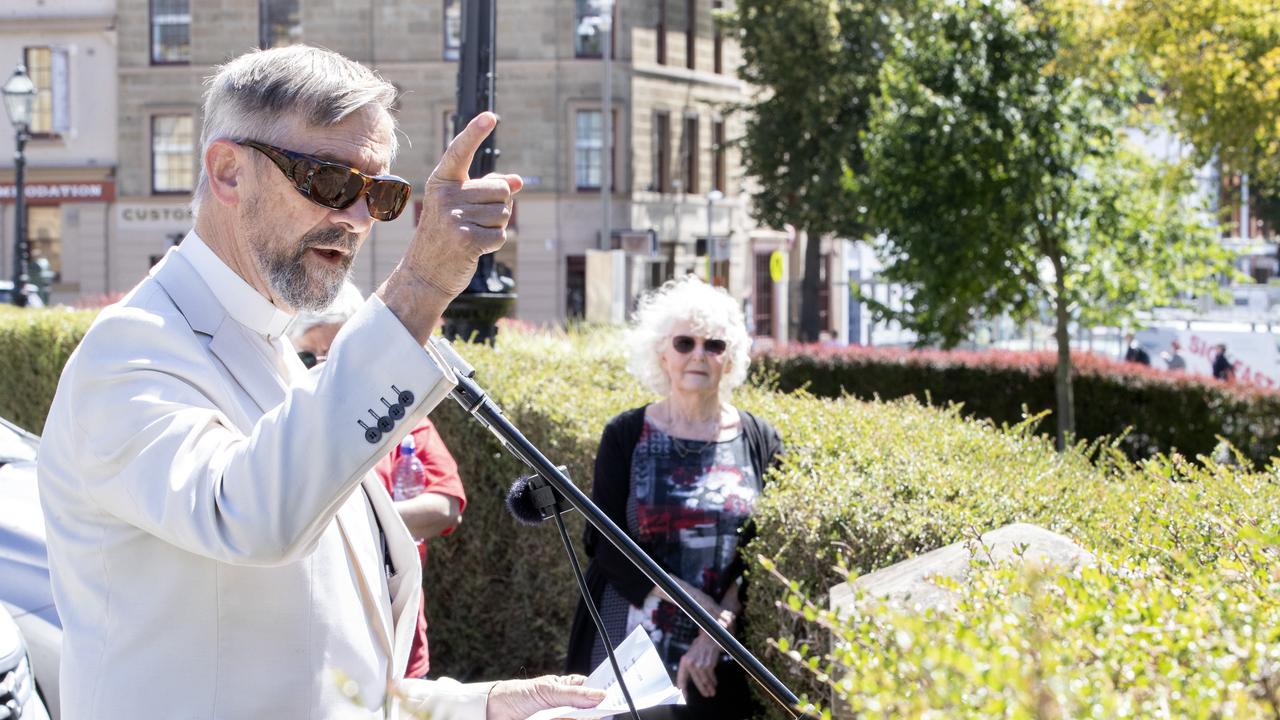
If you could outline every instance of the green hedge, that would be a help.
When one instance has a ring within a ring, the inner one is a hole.
[[[0,306],[0,415],[35,433],[40,434],[63,367],[97,312],[55,309],[31,310]]]
[[[1280,666],[1280,494],[1275,467],[1261,473],[1174,456],[1135,463],[1110,446],[1078,447],[1060,454],[1027,427],[1004,428],[906,400],[884,403],[819,397],[744,387],[736,401],[779,426],[790,451],[758,508],[759,535],[746,551],[753,560],[746,643],[792,687],[815,698],[828,698],[833,684],[847,695],[841,704],[871,716],[1086,716],[1259,717],[1273,711],[1268,661]],[[560,668],[576,591],[553,526],[529,529],[512,521],[501,505],[505,489],[521,469],[484,429],[448,401],[432,415],[459,462],[471,502],[455,535],[432,542],[426,581],[433,673],[472,678],[535,674]],[[585,488],[600,430],[611,415],[650,399],[625,373],[617,334],[547,335],[506,330],[495,348],[465,346],[462,350],[513,421]],[[828,635],[817,612],[803,605],[845,578],[843,567],[868,571],[1014,521],[1029,521],[1072,536],[1104,557],[1101,570],[1076,577],[1035,578],[1004,568],[981,571],[955,615],[918,617],[873,609],[837,631],[852,640],[837,653],[824,658]],[[770,558],[791,586],[771,579],[760,558]],[[571,515],[571,533],[580,535],[581,519]],[[32,384],[52,388],[53,377]],[[55,375],[53,358],[41,366]]]
[[[1082,352],[1073,356],[1075,409],[1078,438],[1121,438],[1121,446],[1131,457],[1140,458],[1176,450],[1191,455],[1212,453],[1220,435],[1262,466],[1280,447],[1280,393],[1106,360]],[[859,347],[833,348],[797,346],[756,358],[755,377],[776,377],[780,389],[787,391],[803,387],[819,397],[839,397],[846,394],[862,399],[913,397],[925,404],[962,404],[964,414],[1003,423],[1019,423],[1028,409],[1032,415],[1055,408],[1054,375],[1057,355],[1047,352],[969,351],[908,351]],[[1041,429],[1049,433],[1054,426],[1050,419]]]
[[[748,551],[772,559],[783,576],[796,583],[797,592],[762,575],[758,559],[748,612],[752,648],[768,648],[770,638],[785,640],[786,646],[826,652],[828,633],[816,621],[783,609],[806,597],[820,603],[827,589],[846,578],[842,565],[857,575],[1018,520],[1059,531],[1110,557],[1118,568],[1154,568],[1144,577],[1123,569],[1060,588],[1066,599],[1034,613],[1016,600],[1027,595],[1011,577],[1001,576],[971,591],[972,608],[1015,607],[1023,627],[1062,631],[1049,646],[1070,660],[1039,670],[1062,697],[1105,695],[1101,708],[1147,698],[1196,712],[1173,712],[1171,717],[1256,716],[1264,712],[1263,700],[1231,713],[1232,704],[1260,689],[1258,652],[1234,670],[1251,682],[1231,686],[1227,664],[1238,633],[1251,626],[1280,662],[1280,555],[1274,538],[1265,551],[1271,565],[1251,564],[1261,592],[1248,585],[1248,604],[1237,596],[1248,537],[1280,535],[1280,492],[1274,471],[1253,473],[1222,465],[1201,466],[1178,456],[1135,464],[1111,447],[1077,447],[1061,454],[1025,427],[1002,430],[947,410],[925,409],[910,399],[876,404],[778,394],[761,397],[755,409],[780,420],[792,452],[780,477],[757,509],[759,535]],[[976,625],[983,615],[973,610],[961,616],[924,619],[880,613],[848,630],[857,639],[843,662],[816,661],[836,683],[852,676],[850,706],[879,717],[917,716],[929,707],[938,717],[1119,716],[1078,707],[1060,714],[1038,712],[1034,703],[967,706],[949,694],[968,683],[970,693],[1000,695],[1020,687],[1003,673],[1005,652],[1026,665],[1031,654],[996,642],[1009,632]],[[1143,630],[1137,637],[1113,630],[1133,607],[1149,607],[1162,624],[1159,638],[1185,668],[1218,663],[1214,672],[1183,673],[1151,686],[1166,661],[1139,618],[1126,622]],[[814,698],[827,697],[829,683],[796,664],[787,676]],[[1103,586],[1110,590],[1084,609],[1068,602]],[[1115,675],[1107,687],[1083,687],[1103,666]],[[896,645],[898,629],[906,632],[917,653],[911,656]],[[923,704],[886,705],[890,696]],[[1218,695],[1205,694],[1219,679],[1226,683]],[[930,653],[929,648],[960,648],[963,652]],[[969,662],[996,671],[967,672]],[[985,618],[987,625],[1004,621],[999,615]],[[1171,610],[1166,605],[1170,597],[1182,598]]]

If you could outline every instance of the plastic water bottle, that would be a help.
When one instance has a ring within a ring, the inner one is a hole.
[[[415,442],[412,434],[406,436],[399,446],[396,459],[393,466],[392,479],[392,496],[394,500],[399,501],[410,499],[424,492],[426,475],[425,468],[415,454]]]

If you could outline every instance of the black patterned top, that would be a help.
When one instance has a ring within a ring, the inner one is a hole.
[[[745,434],[724,441],[695,441],[672,437],[646,421],[631,457],[631,488],[626,505],[627,531],[642,549],[667,570],[716,599],[722,597],[737,577],[733,570],[739,544],[739,531],[750,515],[762,486],[751,464]],[[600,610],[611,638],[624,639],[636,625],[644,626],[673,675],[682,656],[696,637],[699,629],[673,605],[650,596],[641,608],[636,608],[611,587],[606,587]],[[593,664],[604,660],[604,646],[599,643],[592,653]]]

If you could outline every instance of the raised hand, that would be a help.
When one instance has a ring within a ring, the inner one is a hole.
[[[480,179],[469,179],[468,171],[477,151],[496,125],[497,119],[492,113],[484,112],[476,116],[452,141],[426,182],[423,209],[415,236],[403,260],[418,278],[453,296],[465,288],[474,273],[479,256],[499,249],[505,243],[505,230],[510,218],[512,197],[524,186],[520,176],[492,173]]]
[[[505,242],[505,230],[510,218],[512,197],[524,186],[519,175],[492,173],[480,179],[469,179],[468,172],[476,151],[496,126],[497,116],[485,111],[477,116],[452,141],[426,183],[423,210],[413,240],[397,268],[377,293],[419,342],[425,343],[445,308],[469,283],[481,255],[498,250]]]

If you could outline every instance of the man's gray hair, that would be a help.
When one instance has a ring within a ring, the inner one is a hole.
[[[206,81],[199,161],[199,178],[192,201],[192,209],[195,214],[208,193],[208,180],[203,158],[211,143],[219,139],[242,140],[250,139],[277,145],[292,127],[327,127],[337,124],[366,106],[376,105],[387,111],[393,123],[391,150],[393,158],[398,148],[393,118],[389,111],[397,96],[397,89],[368,68],[331,51],[303,45],[252,51],[228,62]]]

